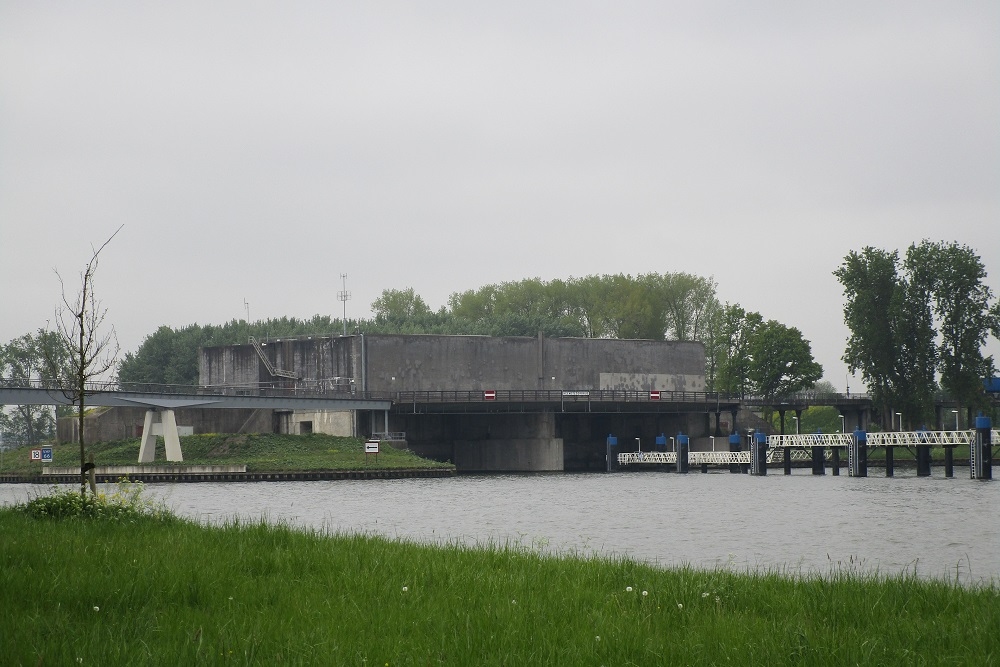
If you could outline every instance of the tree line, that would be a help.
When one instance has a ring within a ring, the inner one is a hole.
[[[198,347],[246,343],[249,337],[277,337],[327,334],[339,331],[392,334],[455,334],[474,335],[574,337],[698,341],[706,346],[708,391],[773,396],[808,388],[823,375],[821,366],[813,360],[810,347],[799,330],[732,304],[720,304],[713,279],[683,273],[631,275],[620,274],[547,281],[536,278],[488,285],[450,295],[447,304],[434,311],[412,288],[384,290],[371,305],[373,318],[346,322],[318,315],[307,321],[288,317],[254,322],[233,320],[223,325],[192,325],[179,329],[164,326],[146,338],[136,353],[126,353],[119,370],[120,381],[194,385],[198,378]]]
[[[981,354],[989,335],[1000,338],[1000,305],[985,282],[987,274],[979,254],[965,244],[925,241],[910,245],[902,259],[898,252],[870,247],[850,252],[833,274],[844,288],[844,317],[850,333],[843,358],[852,372],[860,372],[884,426],[889,424],[895,411],[912,427],[934,422],[934,399],[942,392],[970,409],[986,409],[989,404],[982,381],[996,373],[993,357]]]

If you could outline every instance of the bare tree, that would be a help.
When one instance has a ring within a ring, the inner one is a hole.
[[[93,389],[94,381],[115,367],[120,349],[114,328],[103,330],[106,310],[95,296],[94,283],[100,254],[120,230],[121,225],[101,246],[93,250],[92,255],[84,270],[80,275],[81,287],[73,302],[67,297],[65,284],[61,275],[56,271],[62,290],[62,305],[57,307],[55,320],[58,334],[67,356],[70,376],[60,382],[62,392],[76,406],[78,423],[77,434],[80,451],[81,477],[81,497],[86,495],[88,465],[85,448],[84,425],[86,398]],[[55,364],[55,359],[47,356],[47,362],[51,365]]]

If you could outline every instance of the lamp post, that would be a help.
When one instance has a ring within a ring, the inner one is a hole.
[[[845,416],[840,414],[839,419],[840,417],[841,427],[841,432],[844,433],[846,432],[845,421]]]
[[[955,416],[955,431],[957,432],[959,429],[959,412],[957,409],[953,410],[952,411],[952,412]]]
[[[715,449],[715,436],[709,436],[711,441],[712,450],[714,453]]]
[[[672,450],[676,453],[676,445],[675,438],[674,436],[670,436],[671,446]]]
[[[638,452],[641,453],[641,442],[639,437],[634,438],[636,439],[638,447]]]
[[[797,436],[799,433],[799,417],[797,416],[792,416],[792,419],[795,420],[795,432]]]
[[[898,420],[898,431],[901,432],[902,430],[902,415],[900,412],[896,412],[895,414]]]

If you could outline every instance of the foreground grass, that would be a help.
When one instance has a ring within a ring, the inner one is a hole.
[[[364,454],[364,440],[319,434],[301,435],[267,434],[200,434],[180,438],[184,464],[207,465],[246,464],[248,472],[272,472],[326,470],[387,469],[453,467],[450,465],[422,458],[406,450],[398,450],[383,442],[377,457]],[[104,443],[97,443],[87,448],[93,451],[97,465],[137,465],[139,438]],[[3,472],[26,475],[41,474],[42,463],[29,461],[29,450],[23,449],[6,455]],[[79,446],[73,442],[54,446],[52,466],[79,466]],[[155,465],[165,465],[164,443],[159,437]]]
[[[883,579],[836,573],[826,579],[785,578],[777,575],[659,569],[629,561],[544,557],[517,547],[443,548],[408,544],[367,536],[326,536],[250,522],[211,528],[163,515],[106,518],[36,519],[10,508],[0,510],[0,651],[4,665],[314,664],[323,665],[650,665],[705,664],[768,665],[1000,665],[1000,591],[996,586],[974,589],[905,577]]]

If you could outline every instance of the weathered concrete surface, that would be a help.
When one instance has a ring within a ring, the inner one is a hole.
[[[700,342],[566,338],[409,335],[357,335],[286,339],[270,342],[262,348],[272,366],[297,374],[300,386],[381,392],[416,391],[542,389],[615,389],[704,391],[704,348]],[[249,345],[203,348],[200,353],[200,383],[204,385],[270,383],[293,386],[295,382],[269,376],[254,347]]]
[[[537,472],[560,471],[564,469],[563,440],[556,438],[538,438],[535,439],[455,441],[455,468],[461,472]]]

